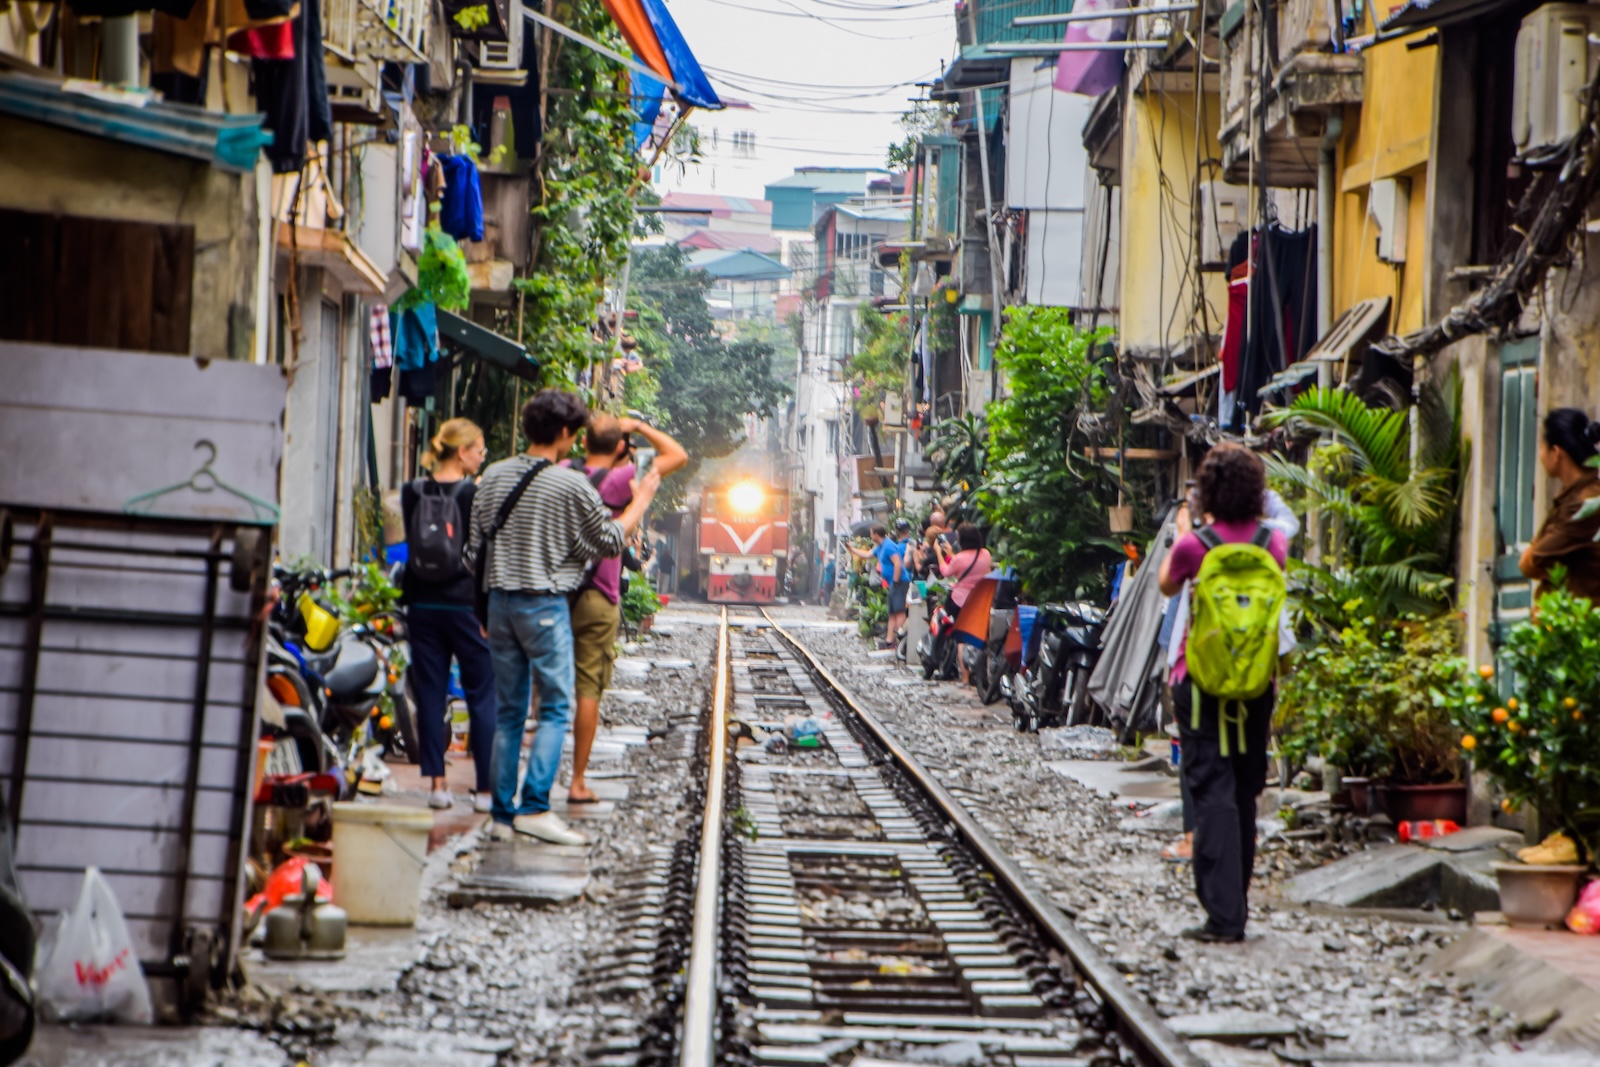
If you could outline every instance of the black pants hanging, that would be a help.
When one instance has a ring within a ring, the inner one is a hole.
[[[1257,799],[1265,786],[1268,766],[1268,737],[1274,701],[1272,690],[1246,705],[1243,752],[1237,730],[1230,724],[1227,756],[1222,756],[1217,699],[1201,692],[1201,712],[1198,729],[1193,726],[1194,688],[1186,681],[1173,687],[1175,716],[1181,735],[1181,772],[1190,797],[1194,830],[1193,865],[1197,897],[1207,915],[1207,928],[1224,936],[1243,936],[1247,919],[1247,894],[1255,856]]]

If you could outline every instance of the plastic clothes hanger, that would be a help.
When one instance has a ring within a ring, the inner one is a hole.
[[[203,464],[186,480],[130,498],[123,506],[124,514],[151,515],[153,505],[158,499],[185,488],[197,493],[209,493],[220,490],[244,501],[252,508],[253,522],[277,524],[282,514],[278,507],[228,483],[215,473],[213,465],[217,457],[217,447],[208,439],[201,439],[194,445],[197,450],[207,450],[209,454]]]

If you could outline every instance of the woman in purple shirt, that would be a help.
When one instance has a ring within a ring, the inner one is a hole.
[[[1182,745],[1181,770],[1192,800],[1194,821],[1193,864],[1197,896],[1208,917],[1206,923],[1182,931],[1185,938],[1209,942],[1242,942],[1248,915],[1247,896],[1255,852],[1257,800],[1266,783],[1268,737],[1275,695],[1272,688],[1246,704],[1245,743],[1224,756],[1220,739],[1219,704],[1214,698],[1183,682],[1189,674],[1186,659],[1181,655],[1172,674],[1174,707]],[[1210,451],[1195,478],[1205,522],[1226,543],[1249,543],[1262,527],[1265,467],[1260,458],[1241,446],[1221,445]],[[1186,504],[1177,516],[1178,539],[1162,563],[1158,576],[1161,593],[1172,597],[1197,575],[1209,547],[1194,532],[1193,519]],[[1266,547],[1281,568],[1287,556],[1287,539],[1275,529]],[[1193,700],[1200,700],[1199,728],[1193,728]]]

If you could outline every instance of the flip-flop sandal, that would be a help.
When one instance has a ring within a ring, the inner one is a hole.
[[[597,803],[602,799],[597,796],[593,796],[585,798],[576,798],[569,795],[566,802],[569,806],[575,804],[592,804]]]

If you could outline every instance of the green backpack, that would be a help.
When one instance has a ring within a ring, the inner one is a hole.
[[[1263,524],[1249,543],[1227,543],[1209,526],[1196,532],[1207,550],[1194,583],[1186,661],[1193,687],[1218,699],[1221,731],[1220,752],[1229,756],[1228,725],[1236,725],[1240,753],[1245,749],[1245,702],[1259,697],[1273,681],[1277,670],[1279,624],[1286,597],[1286,583],[1283,571],[1267,549],[1273,532]],[[1194,693],[1192,729],[1199,730],[1200,701],[1198,692]]]

